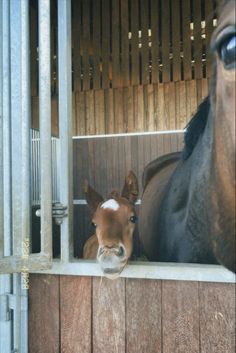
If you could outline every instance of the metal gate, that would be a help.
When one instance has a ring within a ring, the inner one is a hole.
[[[40,152],[40,204],[41,226],[41,252],[34,255],[31,251],[31,195],[33,179],[31,175],[31,128],[30,65],[29,0],[1,0],[0,5],[0,154],[0,305],[0,353],[18,352],[23,353],[28,352],[27,343],[27,297],[28,273],[52,267],[52,178],[51,157],[52,153],[51,140],[51,76],[50,67],[51,63],[50,52],[50,0],[39,0],[38,5],[38,13],[39,90]],[[59,0],[58,5],[58,45],[59,85],[60,171],[60,198],[61,208],[67,212],[61,227],[61,236],[65,245],[61,250],[61,261],[68,261],[72,251],[72,148],[71,85],[71,3],[67,0]]]

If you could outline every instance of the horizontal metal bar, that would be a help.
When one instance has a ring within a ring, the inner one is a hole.
[[[1,259],[0,260],[0,273],[12,273],[27,272],[37,270],[42,270],[49,269],[52,265],[51,258],[52,257],[47,254],[41,253],[37,253],[39,254],[32,254],[28,256],[30,257],[24,258],[19,255],[11,256],[7,256]]]
[[[125,278],[155,279],[162,280],[194,281],[207,282],[214,282],[235,283],[236,279],[234,274],[220,265],[183,264],[177,263],[166,263],[144,262],[130,262],[120,275],[120,277]],[[86,260],[79,260],[67,263],[63,263],[59,261],[54,260],[51,269],[40,271],[29,271],[33,273],[40,273],[55,274],[68,275],[91,276],[97,276],[102,277],[103,275],[99,265],[96,261]]]
[[[185,133],[185,130],[164,130],[162,131],[144,132],[125,133],[113,134],[87,135],[83,135],[73,136],[73,139],[85,139],[102,138],[119,137],[138,136],[147,136],[169,134]]]

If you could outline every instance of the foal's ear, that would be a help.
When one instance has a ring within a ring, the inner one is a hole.
[[[129,171],[128,175],[126,176],[125,181],[122,192],[121,196],[127,199],[132,203],[135,203],[137,200],[139,191],[138,182],[136,175],[132,172],[134,171]]]
[[[83,188],[85,195],[86,200],[90,209],[93,213],[95,212],[99,204],[100,203],[104,201],[103,197],[92,188],[89,184],[87,180],[85,180],[84,183]]]

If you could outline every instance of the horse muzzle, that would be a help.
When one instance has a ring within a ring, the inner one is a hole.
[[[128,259],[126,255],[126,251],[124,246],[121,244],[120,246],[114,247],[100,246],[98,250],[97,257],[97,259],[100,265],[105,277],[109,278],[110,279],[117,279],[127,263]]]

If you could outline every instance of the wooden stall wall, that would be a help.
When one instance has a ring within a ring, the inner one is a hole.
[[[34,275],[30,277],[29,328],[29,353],[186,353],[235,353],[235,284],[173,281],[160,280],[120,279],[114,281],[98,278],[69,276]]]
[[[83,183],[86,178],[94,189],[95,188],[105,199],[113,189],[121,193],[125,178],[129,171],[133,170],[137,177],[139,182],[139,199],[141,198],[142,192],[142,176],[144,168],[151,161],[165,154],[182,150],[183,144],[183,132],[178,133],[173,133],[140,135],[134,136],[126,135],[109,137],[79,138],[73,140],[73,174],[74,180],[73,184],[74,188],[73,196],[74,202],[74,253],[76,257],[81,257],[83,248],[85,241],[93,234],[94,229],[91,225],[91,217],[88,206],[83,204],[78,204],[80,200],[84,200]],[[138,231],[136,228],[134,239],[134,249],[133,254],[135,258],[142,256],[142,251],[138,237]],[[136,208],[137,214],[140,207],[136,204]]]
[[[190,118],[203,97],[207,95],[208,89],[208,82],[211,70],[211,58],[207,49],[213,29],[216,24],[216,4],[214,0],[177,0],[173,1],[159,0],[72,0],[72,66],[74,135],[85,135],[109,133],[182,129]],[[31,0],[31,84],[32,106],[32,126],[38,129],[38,56],[37,49],[38,43],[36,27],[37,21],[37,0]],[[57,1],[53,0],[51,4],[51,56],[52,118],[53,134],[58,134],[58,115],[57,111],[58,95],[57,46]],[[189,110],[189,99],[193,100]]]

